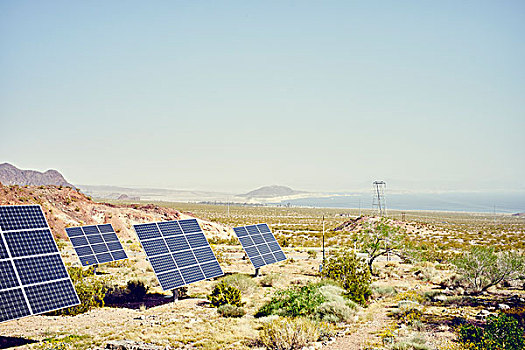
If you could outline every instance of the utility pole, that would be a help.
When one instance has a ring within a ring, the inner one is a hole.
[[[322,245],[323,263],[323,267],[325,263],[325,219],[323,214],[322,223],[323,228],[322,241]]]

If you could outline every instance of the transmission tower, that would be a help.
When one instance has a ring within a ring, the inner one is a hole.
[[[374,181],[373,184],[373,197],[372,206],[373,208],[377,208],[377,212],[379,216],[386,216],[386,201],[385,194],[386,186],[386,182],[382,181]]]

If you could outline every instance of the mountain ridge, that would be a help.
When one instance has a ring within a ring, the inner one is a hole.
[[[50,185],[77,188],[75,186],[68,182],[60,172],[54,169],[50,169],[44,172],[41,172],[33,170],[22,170],[9,163],[5,162],[5,163],[0,164],[0,183],[7,186],[13,185],[26,186],[48,186]]]

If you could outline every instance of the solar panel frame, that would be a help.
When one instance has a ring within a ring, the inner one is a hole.
[[[122,245],[111,224],[101,224],[99,225],[91,225],[66,228],[66,232],[82,265],[87,266],[101,264],[120,260],[129,259],[124,250]]]
[[[252,264],[256,269],[267,265],[286,260],[287,258],[267,224],[263,223],[264,224],[249,225],[245,226],[235,227],[234,231],[236,235]]]
[[[140,243],[152,266],[157,279],[163,290],[167,291],[200,281],[221,276],[224,274],[210,245],[196,219],[186,219],[133,225]]]
[[[54,311],[81,304],[79,299],[46,219],[41,205],[8,205],[0,207],[0,262],[5,266],[11,265],[10,286],[0,286],[0,323],[25,317]],[[60,293],[43,294],[44,290],[50,291],[48,287],[57,283],[61,283]],[[43,251],[38,251],[41,247],[28,247],[24,245],[41,243],[46,241],[46,246]],[[46,272],[42,274],[42,262],[46,262]],[[17,251],[14,255],[11,250],[11,243]],[[6,239],[6,235],[10,235],[10,242]],[[24,266],[30,270],[23,270]]]

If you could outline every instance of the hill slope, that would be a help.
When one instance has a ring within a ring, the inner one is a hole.
[[[116,205],[95,202],[75,189],[67,187],[43,186],[30,186],[26,187],[14,186],[5,186],[0,183],[0,205],[38,204],[42,206],[48,222],[55,237],[66,238],[65,227],[95,224],[111,223],[121,239],[126,240],[130,239],[135,240],[136,236],[132,226],[133,224],[157,221],[192,218],[192,213],[182,213],[174,209],[160,207],[151,204],[145,205]],[[231,229],[222,225],[198,219],[207,238],[231,238],[233,233]]]
[[[42,172],[31,170],[22,170],[8,163],[0,164],[0,182],[6,185],[34,186],[49,185],[71,187],[75,187],[66,180],[61,173],[55,170],[47,170],[46,172]]]
[[[301,191],[296,191],[286,186],[272,185],[274,186],[264,186],[255,190],[248,192],[249,193],[239,195],[239,197],[254,198],[269,198],[274,197],[289,196],[304,193],[306,193]]]

